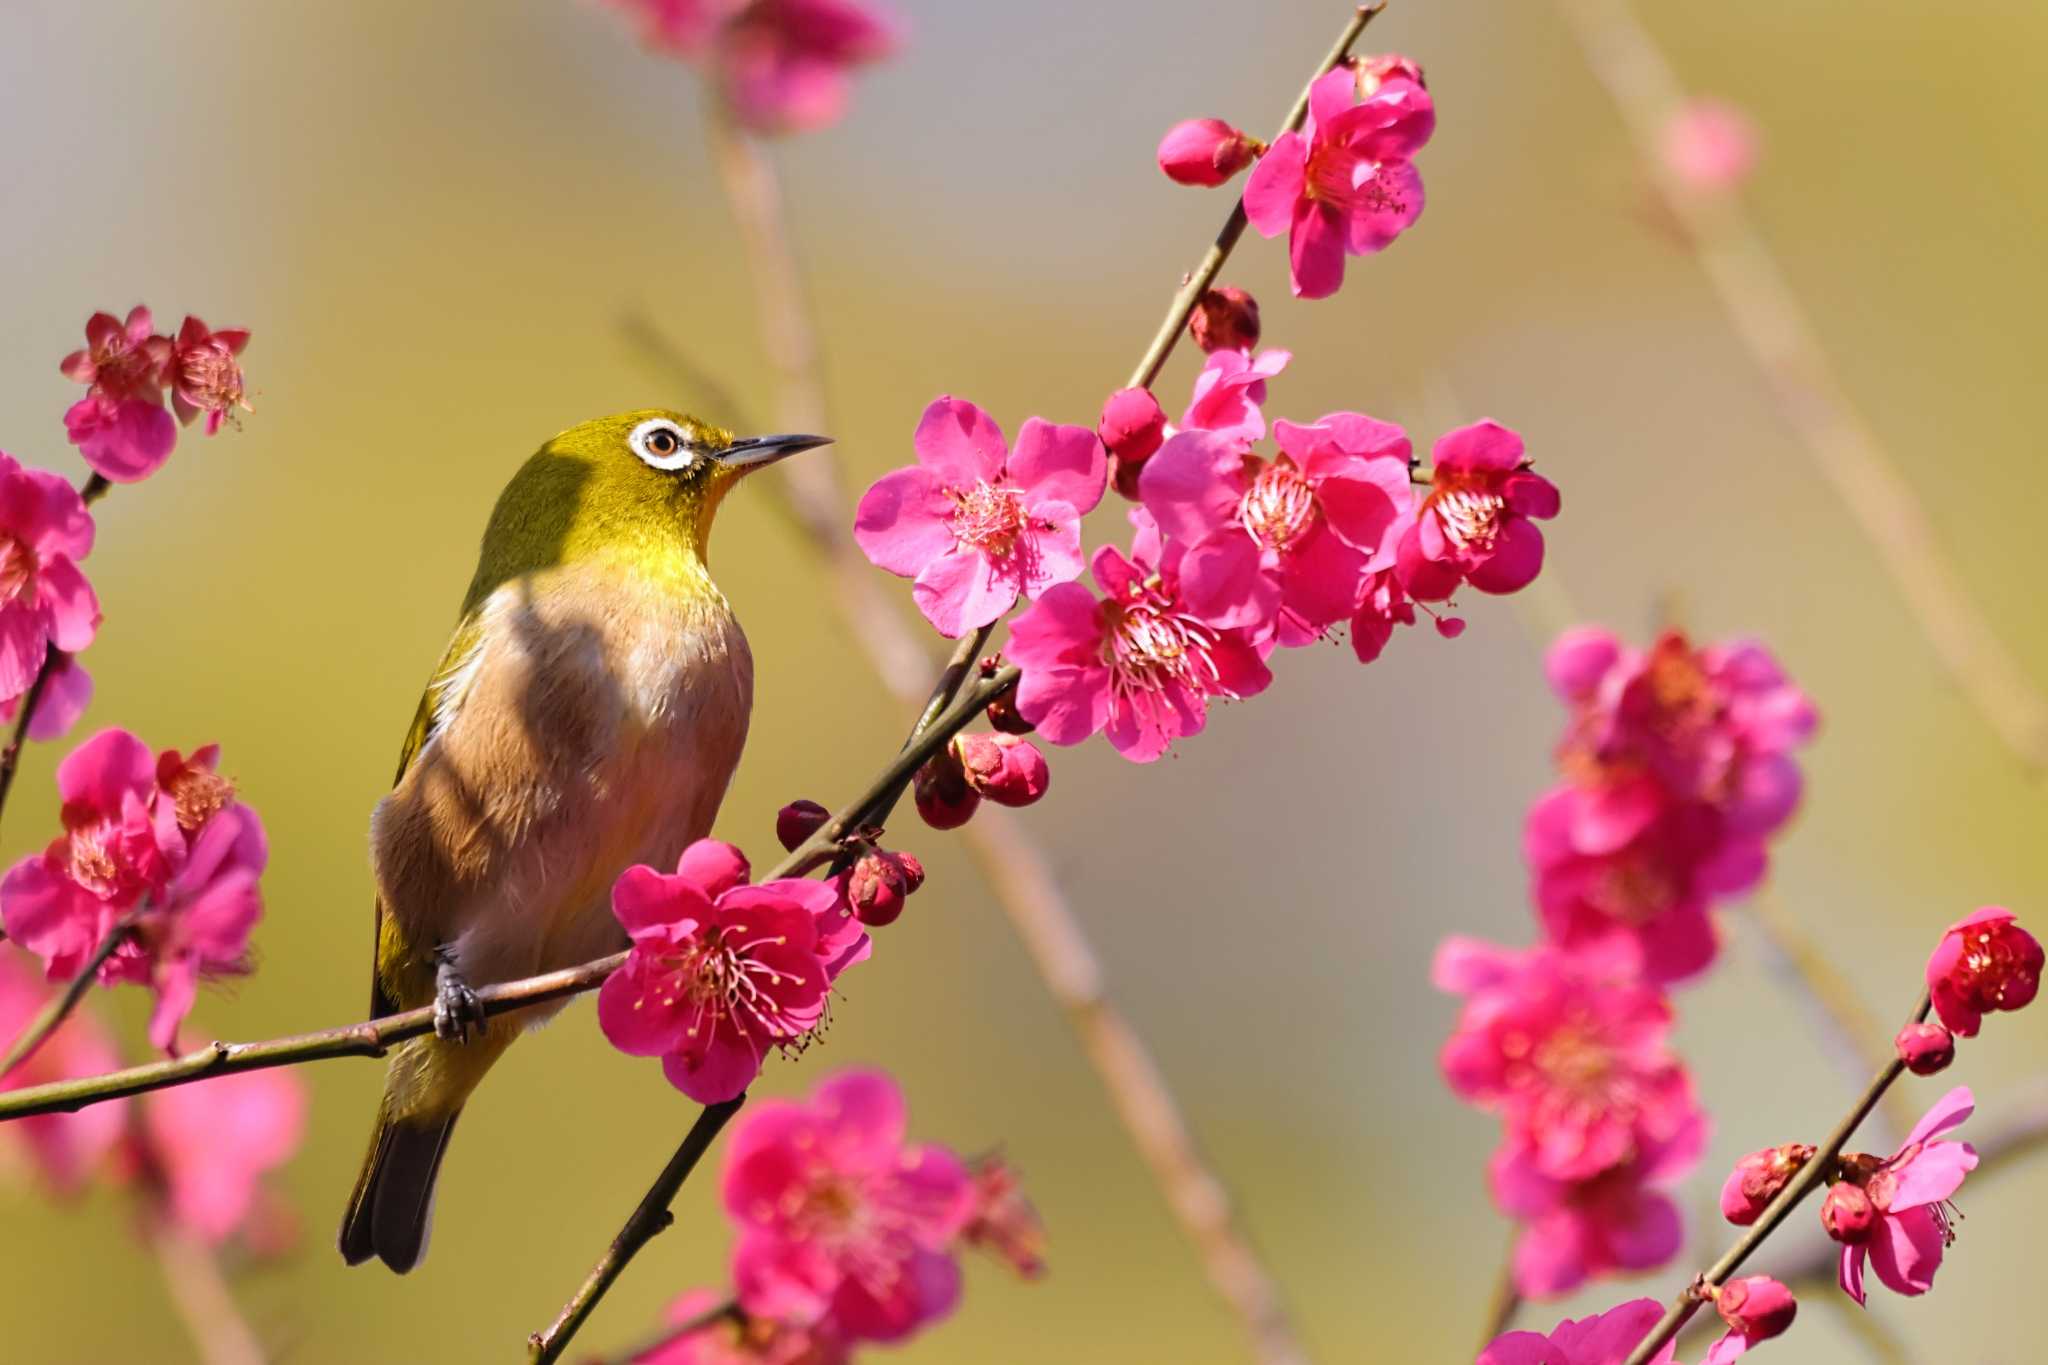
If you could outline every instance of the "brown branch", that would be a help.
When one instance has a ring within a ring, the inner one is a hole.
[[[1674,1339],[1707,1300],[1707,1291],[1725,1283],[1783,1223],[1796,1206],[1827,1177],[1846,1143],[1906,1068],[1896,1057],[1879,1070],[1860,1097],[1815,1153],[1768,1205],[1755,1222],[1709,1269],[1694,1278],[1651,1332],[1633,1350],[1623,1365],[1646,1365],[1666,1343]],[[1910,1018],[1914,1023],[1925,1019],[1930,1009],[1930,998],[1924,990]]]
[[[52,1036],[79,1004],[106,962],[134,933],[146,906],[140,904],[120,917],[103,939],[82,969],[68,982],[64,991],[44,1007],[16,1040],[0,1063],[0,1077],[5,1077],[26,1061]]]
[[[166,1218],[153,1218],[145,1234],[165,1280],[173,1306],[204,1365],[264,1365],[269,1358],[258,1336],[237,1305],[213,1249]]]
[[[747,1097],[743,1094],[733,1099],[704,1107],[678,1148],[584,1281],[550,1325],[528,1338],[532,1365],[547,1365],[559,1359],[569,1342],[630,1261],[648,1241],[668,1228],[674,1221],[670,1207],[679,1190],[727,1122],[737,1113]]]
[[[1960,574],[1947,559],[1916,494],[1844,389],[1814,328],[1763,237],[1732,196],[1693,193],[1664,166],[1658,147],[1668,120],[1683,106],[1684,92],[1664,55],[1624,0],[1556,0],[1596,77],[1606,87],[1669,209],[1777,401],[1782,416],[1866,536],[1940,664],[1954,683],[2030,775],[2048,773],[2048,703],[1968,591]]]

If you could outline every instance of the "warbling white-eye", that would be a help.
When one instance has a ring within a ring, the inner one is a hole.
[[[672,868],[685,846],[708,833],[744,745],[753,697],[748,642],[706,567],[709,530],[726,493],[745,474],[828,439],[795,435],[742,438],[675,411],[643,410],[588,422],[558,435],[524,463],[497,500],[456,629],[405,737],[395,788],[376,808],[370,828],[377,896],[372,1015],[434,1004],[437,1033],[403,1043],[392,1056],[370,1146],[338,1239],[349,1264],[374,1256],[401,1273],[425,1253],[436,1176],[464,1101],[515,1036],[560,1008],[544,1005],[484,1019],[472,988],[575,965],[626,946],[608,900],[613,879],[634,862]]]

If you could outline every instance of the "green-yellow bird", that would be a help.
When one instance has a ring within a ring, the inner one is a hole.
[[[643,410],[589,422],[558,435],[524,463],[497,500],[456,630],[419,706],[402,751],[396,785],[371,818],[372,859],[377,892],[372,1014],[434,1004],[437,1033],[405,1043],[393,1055],[370,1146],[340,1231],[340,1251],[351,1265],[375,1256],[402,1274],[425,1253],[436,1175],[463,1102],[517,1034],[557,1006],[483,1019],[472,988],[573,965],[624,948],[627,939],[609,911],[609,886],[632,863],[671,867],[688,844],[708,833],[744,746],[753,692],[748,642],[706,567],[709,530],[725,495],[743,475],[828,440],[814,435],[741,438],[675,411]]]

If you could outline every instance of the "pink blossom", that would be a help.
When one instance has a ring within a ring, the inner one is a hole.
[[[1368,573],[1362,585],[1350,622],[1351,641],[1355,653],[1361,664],[1375,662],[1390,640],[1397,625],[1414,626],[1418,608],[1430,615],[1437,631],[1445,639],[1455,639],[1463,633],[1466,624],[1462,618],[1433,610],[1430,606],[1414,602],[1402,586],[1397,569],[1384,569]]]
[[[1706,1118],[1698,1116],[1662,1150],[1633,1164],[1618,1167],[1582,1181],[1557,1181],[1539,1174],[1529,1148],[1503,1146],[1489,1163],[1489,1180],[1497,1204],[1523,1224],[1512,1252],[1511,1267],[1518,1290],[1529,1298],[1548,1298],[1568,1293],[1590,1279],[1648,1270],[1664,1265],[1681,1250],[1684,1223],[1676,1204],[1658,1187],[1681,1179],[1696,1162],[1706,1140]]]
[[[1724,192],[1735,188],[1751,176],[1758,159],[1758,140],[1755,125],[1741,109],[1724,101],[1700,98],[1689,101],[1671,116],[1663,131],[1661,153],[1666,170],[1684,187],[1699,192]]]
[[[218,1246],[233,1236],[284,1218],[280,1199],[265,1188],[263,1178],[292,1158],[303,1142],[309,1100],[305,1084],[292,1071],[279,1069],[227,1076],[155,1092],[142,1101],[143,1162],[146,1176],[161,1190],[167,1215],[205,1242]]]
[[[97,473],[115,483],[131,483],[143,479],[162,466],[175,446],[177,430],[173,417],[159,403],[137,398],[113,399],[101,394],[90,394],[67,409],[64,418],[68,439],[77,446],[83,459]]]
[[[0,1125],[0,1167],[15,1164],[7,1159],[15,1156],[53,1192],[68,1195],[80,1191],[122,1135],[126,1124],[126,1099],[67,1113],[36,1115]],[[0,1079],[0,1091],[102,1073],[117,1068],[121,1061],[112,1041],[89,1009],[77,1009],[35,1052]],[[19,1038],[49,1001],[52,994],[13,952],[0,948],[0,1038],[9,1041]]]
[[[1189,335],[1205,353],[1227,350],[1249,353],[1256,347],[1261,337],[1260,311],[1257,301],[1248,291],[1228,285],[1204,291],[1189,316]]]
[[[1669,1046],[1672,1010],[1660,992],[1616,970],[1619,964],[1542,945],[1518,952],[1453,938],[1440,950],[1434,974],[1438,986],[1467,996],[1455,1031],[1441,1052],[1441,1066],[1454,1092],[1503,1118],[1508,1144],[1526,1149],[1526,1162],[1537,1173],[1556,1181],[1580,1181],[1646,1156],[1656,1156],[1687,1136],[1700,1119],[1689,1073]],[[1483,980],[1472,977],[1472,964],[1483,959],[1492,964]]]
[[[91,644],[100,620],[99,602],[77,562],[91,553],[94,537],[94,521],[77,491],[57,474],[24,466],[0,452],[0,698],[18,698],[30,688],[51,647],[71,654]]]
[[[632,1356],[630,1365],[850,1365],[851,1350],[829,1317],[808,1326],[797,1326],[769,1319],[729,1313],[720,1315],[696,1329]],[[674,1328],[700,1322],[724,1301],[724,1296],[706,1288],[687,1292],[672,1303],[665,1317]]]
[[[843,116],[849,99],[853,69],[887,58],[902,44],[902,27],[899,19],[868,0],[752,0],[714,31],[712,64],[729,106],[743,123],[756,130],[771,133],[815,130],[831,125]]]
[[[1137,531],[1129,558],[1106,546],[1097,552],[1091,571],[1105,595],[1099,600],[1081,584],[1057,584],[1013,623],[1008,654],[1024,671],[1016,692],[1018,711],[1052,743],[1071,746],[1103,731],[1117,750],[1132,761],[1149,762],[1164,754],[1176,738],[1196,735],[1204,727],[1210,698],[1244,698],[1262,691],[1272,678],[1257,648],[1244,631],[1221,627],[1203,618],[1183,599],[1180,582],[1181,545],[1162,541],[1157,527],[1140,508],[1131,515]]]
[[[1406,591],[1421,601],[1448,599],[1462,581],[1487,594],[1512,593],[1527,585],[1541,570],[1545,542],[1534,522],[1556,516],[1561,505],[1557,487],[1531,469],[1521,437],[1510,429],[1488,420],[1447,432],[1433,447],[1434,470],[1431,488],[1399,546],[1399,567]]]
[[[1979,1159],[1970,1143],[1941,1140],[1940,1135],[1960,1125],[1974,1113],[1974,1097],[1968,1087],[1957,1087],[1938,1100],[1912,1131],[1899,1151],[1869,1176],[1863,1186],[1880,1219],[1865,1239],[1842,1246],[1839,1275],[1842,1288],[1860,1304],[1865,1303],[1864,1268],[1867,1259],[1884,1284],[1900,1295],[1915,1296],[1927,1291],[1954,1236],[1948,1203]]]
[[[1482,1350],[1473,1365],[1622,1365],[1634,1348],[1645,1339],[1663,1316],[1664,1308],[1657,1300],[1645,1298],[1626,1303],[1599,1315],[1561,1322],[1549,1335],[1528,1331],[1511,1332],[1499,1337]],[[1650,1358],[1650,1365],[1674,1365],[1675,1343],[1668,1343]]]
[[[1332,413],[1309,427],[1281,420],[1273,426],[1281,454],[1271,461],[1244,454],[1232,439],[1205,431],[1183,431],[1168,441],[1140,478],[1141,497],[1165,535],[1188,546],[1179,571],[1183,590],[1193,612],[1214,623],[1249,630],[1254,638],[1294,646],[1310,643],[1355,611],[1367,574],[1392,566],[1392,532],[1412,508],[1408,440],[1399,427],[1356,413]]]
[[[247,971],[247,939],[262,910],[259,881],[267,861],[267,842],[257,814],[234,799],[233,786],[215,772],[219,750],[209,745],[186,760],[173,750],[156,757],[131,733],[110,728],[87,741],[64,759],[57,772],[64,831],[43,853],[21,859],[0,882],[0,917],[10,937],[42,958],[52,979],[74,977],[126,914],[141,914],[130,937],[99,969],[101,983],[147,982],[158,994],[148,1033],[154,1046],[168,1049],[202,978]]]
[[[1196,378],[1191,403],[1181,419],[1180,428],[1202,430],[1230,438],[1245,449],[1266,436],[1267,427],[1261,408],[1267,397],[1266,382],[1283,371],[1292,358],[1291,352],[1270,348],[1254,357],[1235,350],[1212,351]]]
[[[59,652],[27,729],[28,738],[38,742],[47,742],[62,738],[69,733],[90,703],[94,690],[92,677],[73,655]],[[0,723],[14,723],[25,695],[0,700]]]
[[[1421,85],[1407,80],[1388,81],[1361,102],[1356,74],[1341,67],[1318,79],[1311,88],[1308,118],[1302,131],[1283,134],[1254,168],[1244,193],[1244,207],[1252,226],[1269,238],[1288,232],[1292,289],[1296,296],[1313,299],[1333,295],[1342,283],[1346,255],[1366,255],[1383,249],[1420,216],[1424,189],[1411,161],[1434,129],[1433,101]]]
[[[239,358],[251,335],[246,329],[211,330],[198,317],[186,316],[174,343],[167,375],[170,384],[172,406],[180,423],[188,425],[203,413],[206,434],[213,436],[236,409],[250,410]]]
[[[747,1312],[802,1325],[828,1318],[853,1340],[897,1341],[949,1313],[957,1301],[961,1278],[950,1248],[974,1215],[975,1191],[965,1166],[942,1146],[907,1144],[905,1107],[897,1084],[879,1071],[849,1071],[825,1080],[808,1103],[775,1100],[761,1104],[735,1124],[723,1179],[723,1202],[741,1229],[732,1264],[740,1302]]]
[[[1949,927],[1928,962],[1925,975],[1935,1011],[1951,1032],[1964,1037],[1976,1037],[1985,1013],[2021,1009],[2037,995],[2044,964],[2043,945],[2017,924],[2015,915],[2003,907],[1987,906]]]
[[[1221,119],[1205,118],[1178,122],[1164,135],[1157,149],[1157,162],[1164,175],[1179,184],[1212,188],[1226,183],[1258,156],[1264,145]]]
[[[172,342],[154,334],[153,316],[146,306],[136,305],[123,322],[106,313],[95,313],[86,323],[87,348],[67,354],[59,368],[68,377],[111,399],[139,398],[157,402],[171,358]]]
[[[686,849],[672,875],[641,864],[627,869],[612,887],[613,912],[633,942],[629,960],[600,987],[599,1023],[614,1046],[632,1056],[661,1056],[668,1081],[701,1104],[724,1102],[741,1094],[757,1078],[767,1049],[792,1047],[819,1025],[825,1014],[831,984],[838,971],[866,953],[866,936],[847,919],[832,885],[811,879],[782,879],[751,886],[748,865],[738,848],[705,838]]]
[[[919,464],[890,472],[868,489],[858,507],[854,536],[871,561],[886,570],[914,580],[913,595],[921,611],[942,635],[957,637],[1001,618],[1022,595],[1036,599],[1053,585],[1076,578],[1082,567],[1079,519],[1099,503],[1107,482],[1106,454],[1093,431],[1027,419],[1012,453],[995,421],[973,404],[946,396],[928,407],[913,438]]]

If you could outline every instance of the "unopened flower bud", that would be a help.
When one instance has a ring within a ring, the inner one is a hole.
[[[1383,53],[1354,58],[1350,64],[1357,77],[1357,93],[1361,99],[1370,97],[1391,80],[1404,79],[1426,88],[1423,70],[1413,59],[1398,53]]]
[[[1112,394],[1105,402],[1096,432],[1113,459],[1115,487],[1122,496],[1135,501],[1138,495],[1137,478],[1141,467],[1160,447],[1164,439],[1165,413],[1149,390],[1142,388],[1127,388]]]
[[[830,819],[830,813],[824,806],[812,801],[800,799],[787,804],[778,811],[775,825],[776,837],[786,851],[793,852]]]
[[[1954,1037],[1947,1028],[1931,1021],[1906,1024],[1895,1037],[1895,1050],[1900,1059],[1913,1074],[1922,1076],[1933,1075],[1947,1068],[1954,1061],[1955,1051]]]
[[[1813,1155],[1816,1149],[1808,1144],[1792,1143],[1751,1153],[1738,1161],[1723,1186],[1720,1203],[1723,1214],[1729,1222],[1742,1227],[1753,1224],[1767,1206]]]
[[[1157,157],[1161,170],[1178,184],[1211,187],[1224,184],[1253,161],[1264,149],[1264,145],[1222,120],[1212,118],[1183,121],[1170,128],[1158,146]]]
[[[1189,318],[1190,336],[1205,353],[1226,350],[1248,352],[1257,346],[1262,334],[1258,302],[1250,293],[1234,286],[1223,286],[1205,292],[1198,300]]]
[[[1797,1305],[1793,1292],[1782,1283],[1768,1276],[1757,1275],[1731,1280],[1713,1293],[1717,1311],[1729,1328],[1752,1344],[1778,1336],[1790,1327],[1796,1315]]]
[[[913,784],[913,799],[920,816],[934,829],[947,830],[960,827],[970,819],[981,800],[981,795],[970,786],[955,750],[950,745],[933,756],[918,772]]]
[[[1821,1209],[1822,1225],[1831,1239],[1846,1244],[1856,1244],[1865,1241],[1878,1221],[1879,1213],[1868,1193],[1862,1188],[1846,1181],[1839,1181],[1830,1187]]]
[[[875,850],[861,856],[847,872],[842,893],[857,918],[871,928],[891,924],[900,916],[907,898],[922,886],[925,875],[920,862],[911,854],[884,850]]]
[[[1015,698],[1015,688],[995,698],[986,709],[987,718],[992,727],[1005,734],[1026,735],[1034,732],[1036,727],[1017,710]]]
[[[1049,769],[1043,756],[1031,740],[1008,734],[962,733],[952,743],[970,788],[1001,805],[1016,807],[1032,804],[1043,795],[1049,783]]]
[[[2044,965],[2044,947],[2030,934],[2019,927],[2011,910],[1993,906],[1982,908],[1949,928],[1927,964],[1926,977],[1934,1008],[1942,1023],[1956,1035],[1974,1038],[1985,1013],[2018,1010],[2031,1002],[2037,994]]]

